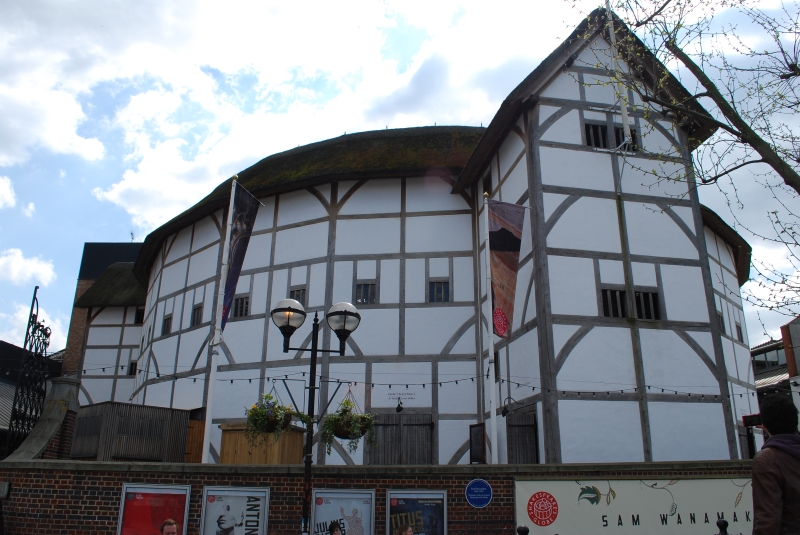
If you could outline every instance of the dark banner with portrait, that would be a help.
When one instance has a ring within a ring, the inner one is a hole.
[[[228,274],[225,284],[225,289],[221,322],[221,328],[224,330],[233,302],[236,289],[259,207],[261,203],[243,187],[234,182],[233,192],[234,198],[230,232],[230,242],[228,261]]]
[[[388,490],[387,495],[387,535],[446,535],[446,491],[396,491]]]

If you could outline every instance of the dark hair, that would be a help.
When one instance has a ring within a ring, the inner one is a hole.
[[[338,521],[331,521],[328,526],[328,530],[329,534],[333,534],[336,529],[337,529],[341,530],[341,526]]]
[[[163,521],[160,527],[160,532],[163,533],[164,528],[170,526],[178,526],[178,523],[174,520],[170,518]]]
[[[410,525],[400,525],[398,529],[397,530],[397,535],[405,535],[405,534],[408,529],[412,529]]]
[[[771,435],[796,433],[798,430],[798,410],[791,399],[781,395],[774,394],[765,397],[760,403],[760,408],[762,424],[768,431]]]

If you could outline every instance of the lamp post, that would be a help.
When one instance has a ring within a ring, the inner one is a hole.
[[[311,490],[311,476],[313,433],[313,422],[315,407],[316,376],[317,356],[318,352],[337,353],[343,356],[345,352],[345,343],[350,334],[358,327],[361,318],[355,306],[349,303],[343,302],[333,305],[326,316],[327,323],[337,336],[340,342],[339,350],[326,350],[318,348],[319,326],[318,314],[315,313],[312,329],[310,365],[310,380],[308,404],[308,415],[310,419],[307,425],[307,434],[304,457],[305,471],[304,475],[303,522],[302,533],[306,535],[310,533],[309,529]],[[284,338],[283,352],[287,354],[290,350],[307,351],[302,348],[290,348],[289,344],[291,336],[305,321],[306,313],[303,307],[298,301],[291,299],[284,299],[276,304],[275,308],[270,312],[273,323],[279,328]]]

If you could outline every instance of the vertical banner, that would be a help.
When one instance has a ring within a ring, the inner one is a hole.
[[[354,490],[312,489],[312,523],[311,534],[316,535],[328,535],[328,526],[333,521],[338,522],[341,527],[341,535],[372,535],[374,531],[374,514],[375,490]]]
[[[177,522],[179,534],[187,535],[187,526],[190,486],[152,485],[143,485],[124,483],[123,485],[117,533],[119,535],[156,535],[160,533],[160,526],[164,520],[171,519]]]
[[[223,487],[204,487],[201,529],[200,535],[267,535],[269,503],[269,488]]]
[[[496,335],[505,338],[509,338],[512,328],[517,275],[525,208],[519,205],[489,200],[488,205],[489,246],[491,271],[492,309],[493,330]]]
[[[410,526],[414,535],[446,535],[447,531],[446,519],[447,515],[447,504],[446,491],[411,491],[387,490],[387,518],[386,535],[397,535],[402,526]]]
[[[225,288],[221,321],[221,330],[225,327],[230,311],[239,277],[247,250],[250,238],[260,203],[256,198],[237,183],[234,189],[233,212],[230,228],[228,267],[228,273]]]

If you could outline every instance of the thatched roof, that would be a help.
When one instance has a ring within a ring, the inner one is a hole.
[[[145,304],[146,298],[146,292],[142,285],[134,275],[133,271],[134,263],[130,262],[118,262],[109,266],[97,279],[92,285],[76,302],[75,306],[83,308],[117,306],[140,306]]]

